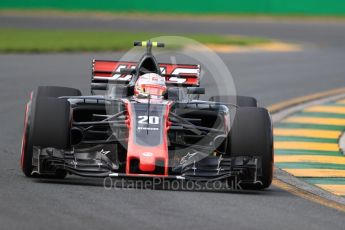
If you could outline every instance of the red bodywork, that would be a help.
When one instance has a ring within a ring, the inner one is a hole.
[[[139,170],[145,173],[140,173],[140,176],[157,176],[161,177],[168,176],[168,163],[169,158],[168,151],[168,138],[167,136],[170,125],[171,125],[168,119],[168,117],[170,110],[171,105],[169,102],[166,106],[166,109],[164,115],[164,119],[163,128],[164,126],[163,134],[163,138],[162,143],[156,146],[146,146],[140,145],[135,142],[134,138],[135,132],[133,122],[135,122],[136,117],[133,114],[132,108],[130,105],[130,101],[125,101],[126,108],[128,112],[126,122],[129,130],[126,166],[126,174],[133,176],[139,176],[139,174],[135,174],[130,172],[130,166],[131,160],[135,159],[139,160]],[[156,170],[156,163],[158,160],[164,163],[164,175],[155,174],[151,174]]]
[[[25,111],[24,124],[24,129],[22,138],[21,153],[21,163],[20,161],[22,169],[24,168],[24,158],[27,141],[26,140],[27,126],[28,116],[28,112],[29,104],[27,103]]]
[[[161,73],[166,79],[166,84],[180,84],[192,86],[199,86],[200,65],[182,64],[174,64],[160,63],[159,66]],[[93,80],[113,80],[126,81],[131,79],[131,75],[120,74],[120,70],[124,68],[130,68],[134,69],[138,63],[134,62],[110,61],[98,60],[93,60],[92,75]],[[178,75],[178,77],[175,76]]]
[[[25,109],[24,122],[24,129],[22,138],[21,149],[21,160],[20,165],[21,163],[21,168],[24,169],[24,164],[25,158],[24,160],[25,154],[25,150],[27,146],[27,138],[26,138],[28,130],[28,123],[29,111],[29,107],[33,97],[33,92],[31,92],[29,101],[26,105]]]

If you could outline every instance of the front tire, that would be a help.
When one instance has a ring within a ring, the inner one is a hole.
[[[242,185],[243,188],[248,189],[263,189],[269,187],[272,181],[273,175],[273,141],[272,126],[270,116],[267,110],[263,108],[244,107],[237,109],[233,123],[231,127],[228,145],[228,151],[231,156],[256,156],[261,157],[262,167],[262,174],[257,179],[263,183],[254,184],[248,184]]]
[[[36,97],[50,97],[57,98],[63,96],[80,96],[82,95],[80,91],[80,90],[74,88],[57,86],[39,86],[36,91]]]
[[[21,162],[21,168],[26,177],[33,177],[32,173],[34,168],[33,161],[33,154],[34,146],[38,146],[42,148],[49,147],[60,149],[67,149],[70,145],[70,103],[65,99],[59,99],[56,97],[65,96],[76,96],[81,92],[74,89],[62,87],[40,87],[31,94],[31,100],[27,103],[24,122],[24,129],[22,141]],[[67,173],[63,170],[56,170],[54,178],[64,178]],[[67,95],[64,93],[69,93],[73,95]]]

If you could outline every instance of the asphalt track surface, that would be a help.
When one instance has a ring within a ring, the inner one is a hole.
[[[24,106],[30,91],[39,85],[61,85],[81,88],[85,94],[89,90],[90,60],[95,57],[105,59],[116,57],[122,54],[102,53],[95,54],[83,53],[84,54],[0,55],[0,118],[2,122],[0,136],[1,157],[0,166],[0,217],[1,229],[133,229],[344,229],[344,213],[308,201],[273,186],[264,191],[220,192],[202,192],[155,190],[104,190],[103,180],[99,180],[71,177],[59,181],[30,179],[24,177],[19,168],[21,134],[23,127]],[[165,32],[164,28],[171,28],[170,32],[213,32],[222,31],[226,33],[265,35],[306,44],[303,52],[285,53],[228,54],[220,56],[231,70],[238,93],[256,96],[263,106],[298,96],[338,87],[344,87],[345,83],[345,34],[345,26],[339,23],[327,25],[323,24],[289,23],[285,24],[249,22],[223,23],[214,28],[213,22],[198,25],[176,21],[154,22],[137,22],[122,20],[121,25],[129,29],[138,24],[144,24],[149,29]],[[31,21],[16,18],[11,21],[0,16],[0,26],[35,27],[46,25],[72,28],[74,22],[62,23],[60,19]],[[75,26],[86,27],[100,22],[84,20]]]

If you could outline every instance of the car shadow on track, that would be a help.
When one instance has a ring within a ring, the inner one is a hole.
[[[123,180],[117,179],[93,178],[89,178],[69,177],[64,179],[50,179],[44,178],[34,180],[36,183],[64,185],[77,186],[89,186],[102,188],[105,190],[111,191],[132,190],[138,190],[136,191],[145,190],[167,191],[190,192],[215,193],[225,193],[247,195],[270,195],[277,192],[272,186],[267,189],[261,190],[246,190],[241,188],[235,189],[228,188],[224,188],[201,187],[190,184],[189,185],[178,183],[171,184],[165,183],[158,184],[148,183],[143,180]]]

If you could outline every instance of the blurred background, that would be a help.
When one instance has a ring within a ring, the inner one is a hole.
[[[3,0],[0,7],[7,9],[45,9],[76,10],[81,10],[117,12],[130,12],[187,13],[191,13],[208,14],[212,13],[233,14],[233,13],[240,14],[284,14],[288,15],[292,14],[297,15],[325,15],[330,16],[341,15],[345,15],[345,4],[343,1],[333,0],[292,0],[288,1],[274,0],[245,0],[241,1],[229,0],[221,0],[207,1],[203,3],[197,0],[184,1],[182,0],[177,0],[173,2],[154,0],[137,0],[125,1],[103,0],[99,1],[85,0],[75,0],[71,1],[63,0]]]

